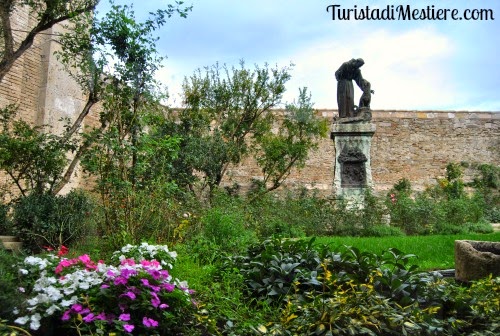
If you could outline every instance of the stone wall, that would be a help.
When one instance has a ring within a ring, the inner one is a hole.
[[[420,190],[435,183],[435,177],[444,177],[446,164],[450,162],[459,162],[500,164],[500,113],[490,112],[433,111],[373,111],[373,123],[377,126],[372,140],[371,157],[373,182],[375,191],[380,192],[388,190],[401,178],[408,178],[414,187]],[[331,139],[323,139],[319,145],[318,151],[312,152],[304,170],[292,172],[286,184],[291,187],[302,186],[319,189],[325,194],[331,193],[334,176],[334,168],[335,148]],[[224,182],[226,186],[237,182],[244,188],[249,187],[249,178],[260,178],[259,170],[251,160],[247,160],[241,164],[232,168]],[[321,110],[317,113],[322,117],[331,121],[337,110]],[[470,179],[473,171],[466,170],[466,179]]]
[[[64,119],[75,120],[85,104],[85,98],[79,86],[57,60],[54,54],[60,47],[56,40],[58,35],[64,31],[63,25],[57,25],[36,36],[32,46],[18,59],[0,84],[0,109],[10,104],[15,104],[18,108],[18,118],[37,125],[50,125],[50,132],[62,133],[64,124],[59,120]],[[15,37],[15,47],[20,44],[30,29],[36,25],[36,17],[31,13],[28,7],[17,6],[11,18],[12,27]],[[78,177],[65,187],[66,192],[80,183]],[[0,182],[4,181],[5,177],[0,175]]]

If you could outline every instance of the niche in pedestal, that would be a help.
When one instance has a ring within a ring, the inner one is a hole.
[[[344,148],[338,158],[338,160],[341,166],[341,188],[359,188],[366,187],[367,183],[366,170],[365,164],[367,160],[366,156],[357,148]]]

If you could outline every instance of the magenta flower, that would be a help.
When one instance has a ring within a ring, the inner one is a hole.
[[[68,321],[71,317],[71,310],[66,310],[63,314],[61,318],[61,320],[66,321]]]
[[[160,304],[159,307],[161,309],[165,309],[169,307],[168,305],[163,303],[164,304]]]
[[[130,314],[122,314],[119,316],[119,320],[124,321],[130,321]]]
[[[129,277],[137,274],[137,272],[136,270],[126,269],[122,269],[120,275],[125,278],[128,279]]]
[[[148,272],[154,280],[157,280],[163,275],[159,272],[161,271],[155,270],[148,270]]]
[[[114,284],[118,286],[119,285],[123,285],[127,284],[127,278],[120,276],[119,276],[115,278],[114,283]]]
[[[81,304],[73,304],[71,308],[74,312],[78,313],[81,312],[83,308]]]
[[[87,323],[89,323],[93,321],[94,319],[95,321],[95,315],[93,313],[89,313],[89,314],[84,317],[83,316],[83,321]]]
[[[141,281],[144,286],[149,287],[150,285],[148,279],[142,278]]]
[[[154,292],[150,292],[151,296],[152,296],[151,303],[153,306],[157,308],[161,303],[161,302],[156,293]]]
[[[144,317],[143,320],[143,324],[147,327],[156,327],[158,326],[158,322],[150,318],[146,317]]]
[[[103,312],[99,313],[98,315],[96,315],[95,319],[98,320],[106,320],[106,314]]]
[[[135,300],[136,299],[136,295],[131,291],[127,291],[126,293],[122,294],[122,296],[125,296],[131,299],[131,300]]]
[[[123,327],[125,331],[129,333],[133,331],[135,327],[134,325],[127,324],[126,323]]]
[[[166,291],[171,292],[175,289],[175,285],[174,284],[166,283],[162,285],[164,286],[163,287]]]

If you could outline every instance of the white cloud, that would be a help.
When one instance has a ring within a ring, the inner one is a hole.
[[[454,96],[453,83],[447,79],[451,77],[445,64],[453,51],[453,44],[448,38],[430,29],[417,29],[404,32],[393,32],[386,30],[378,30],[366,33],[358,41],[349,43],[347,39],[333,42],[326,41],[308,47],[301,53],[293,56],[292,60],[296,65],[289,88],[292,92],[288,99],[292,98],[298,92],[296,88],[300,86],[308,86],[313,95],[313,99],[316,103],[315,108],[336,108],[336,81],[334,75],[335,70],[344,62],[352,58],[362,57],[366,62],[362,69],[363,76],[371,82],[376,94],[372,98],[372,109],[420,109],[425,106],[435,109],[452,102]]]

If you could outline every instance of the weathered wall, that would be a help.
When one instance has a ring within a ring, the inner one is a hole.
[[[61,133],[64,125],[60,120],[64,118],[75,120],[85,103],[85,98],[79,86],[57,60],[53,53],[61,47],[56,41],[57,36],[64,31],[63,25],[57,25],[37,36],[31,48],[24,53],[16,62],[0,84],[0,109],[12,103],[18,105],[18,117],[33,124],[51,126],[51,132]],[[15,47],[20,44],[30,29],[36,25],[36,17],[30,13],[28,7],[17,6],[11,18],[12,28],[15,35]],[[79,184],[79,179],[75,178],[72,183],[65,187],[66,191]],[[4,180],[0,175],[0,181]]]
[[[500,113],[486,112],[435,111],[373,111],[373,122],[376,126],[371,148],[372,174],[375,191],[389,190],[400,178],[408,178],[416,189],[422,189],[435,183],[435,177],[443,177],[447,163],[452,162],[487,163],[500,164]],[[333,180],[335,150],[332,139],[323,139],[319,145],[319,149],[311,154],[303,171],[293,171],[286,184],[291,187],[302,186],[316,188],[327,194],[331,193]],[[227,186],[235,182],[241,184],[243,188],[249,187],[249,178],[260,178],[260,173],[254,162],[247,160],[241,164],[232,168],[224,182]],[[318,110],[320,116],[331,121],[336,110]]]

